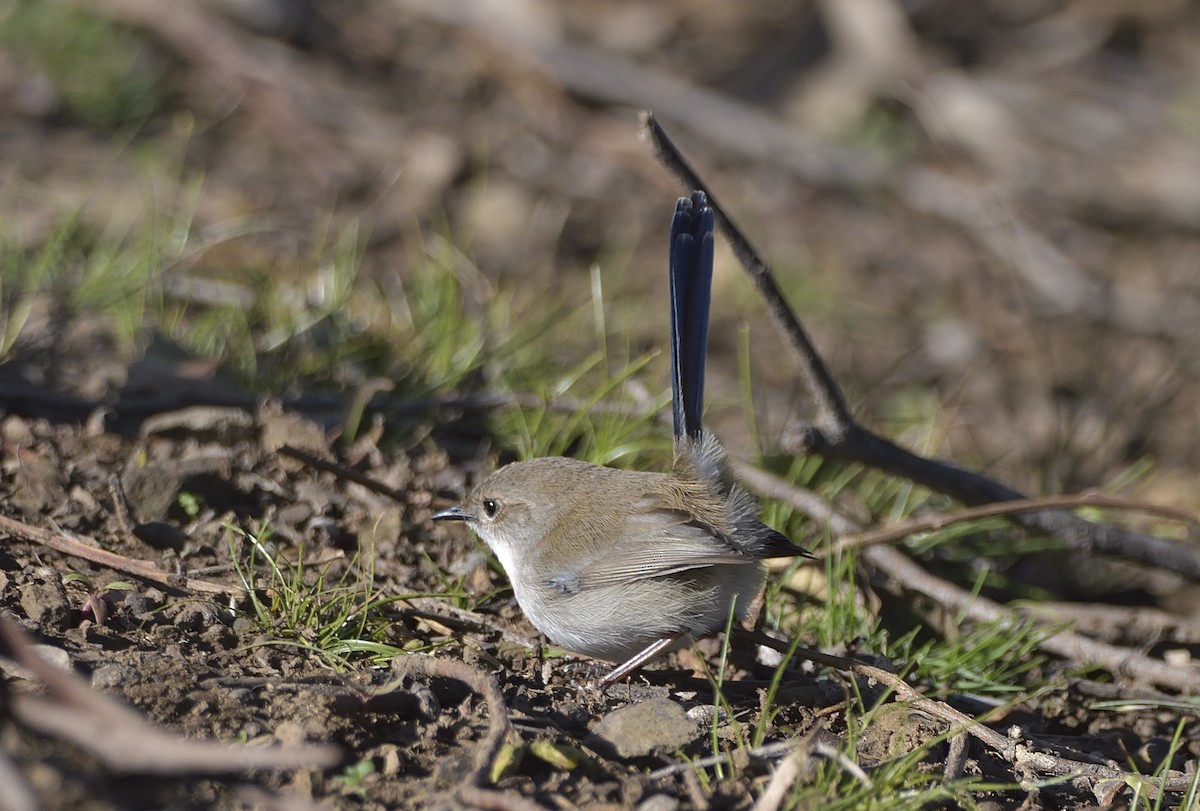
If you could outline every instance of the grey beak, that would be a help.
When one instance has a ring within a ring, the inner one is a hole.
[[[434,520],[449,520],[470,521],[476,517],[464,511],[461,506],[456,506],[437,512],[430,517]]]

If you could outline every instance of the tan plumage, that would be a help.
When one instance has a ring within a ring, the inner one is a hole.
[[[763,558],[807,554],[758,520],[758,505],[750,495],[730,482],[722,446],[700,425],[713,255],[714,214],[703,191],[677,201],[670,234],[671,350],[675,457],[670,473],[646,473],[617,470],[566,458],[544,458],[508,465],[488,477],[461,506],[437,513],[433,518],[465,520],[497,555],[513,586],[518,603],[532,623],[558,645],[602,659],[625,662],[602,681],[610,683],[659,652],[723,627],[732,608],[740,620],[747,613],[764,581]]]
[[[461,515],[442,515],[464,519],[497,555],[513,586],[518,603],[531,622],[557,645],[601,659],[622,662],[658,640],[682,633],[685,639],[702,636],[724,626],[731,603],[740,619],[753,603],[764,577],[763,557],[804,552],[758,521],[756,503],[746,492],[725,482],[724,453],[716,439],[706,434],[699,442],[682,442],[671,473],[644,473],[607,468],[568,458],[542,458],[509,465],[490,475],[457,510]]]

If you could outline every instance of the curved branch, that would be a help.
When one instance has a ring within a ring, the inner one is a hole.
[[[949,462],[919,456],[857,424],[840,389],[791,307],[784,299],[770,269],[720,205],[716,197],[650,113],[643,114],[643,131],[661,162],[688,190],[701,189],[707,194],[719,228],[731,242],[736,256],[754,283],[776,323],[798,356],[800,373],[816,406],[817,416],[813,424],[796,431],[785,449],[794,453],[810,453],[860,463],[907,479],[972,506],[1027,498],[1024,494],[1002,483]],[[1175,572],[1191,580],[1200,582],[1200,549],[1111,525],[1089,521],[1058,509],[1012,515],[1012,520],[1029,530],[1058,538],[1068,547],[1083,552],[1109,554]]]

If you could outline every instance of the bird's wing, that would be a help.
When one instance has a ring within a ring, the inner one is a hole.
[[[575,571],[564,573],[552,579],[548,585],[560,591],[571,592],[617,585],[715,565],[753,565],[758,562],[755,557],[738,550],[725,535],[710,525],[697,520],[688,511],[660,508],[632,511],[621,529],[593,559]]]

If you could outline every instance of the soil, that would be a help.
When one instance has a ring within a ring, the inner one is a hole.
[[[664,279],[640,269],[660,266],[664,220],[679,190],[640,141],[614,65],[634,66],[629,88],[650,87],[649,74],[680,77],[715,94],[664,120],[768,255],[856,408],[870,422],[935,411],[946,427],[935,451],[1033,493],[1065,492],[1135,479],[1128,493],[1194,511],[1200,448],[1196,429],[1200,213],[1193,182],[1200,155],[1194,87],[1200,18],[1188,4],[996,3],[977,13],[947,2],[916,3],[874,63],[829,4],[777,2],[699,10],[682,3],[518,4],[481,22],[468,4],[200,4],[165,16],[154,0],[96,4],[134,34],[172,92],[127,148],[53,95],[35,96],[47,79],[10,44],[0,45],[1,216],[32,252],[56,217],[76,206],[104,227],[147,228],[138,200],[180,171],[204,175],[195,218],[200,230],[269,214],[272,228],[194,258],[197,276],[264,259],[284,278],[329,222],[359,220],[370,235],[363,266],[384,288],[411,271],[413,245],[445,223],[470,239],[479,274],[520,301],[586,289],[590,264],[604,263],[606,294],[635,313],[623,325],[633,346],[657,346],[664,331]],[[735,650],[715,725],[712,684],[697,674],[720,653],[712,640],[600,692],[590,663],[545,651],[480,546],[461,529],[430,521],[491,464],[470,414],[429,411],[419,425],[383,412],[386,430],[345,445],[329,427],[344,398],[321,391],[286,392],[287,408],[149,330],[128,347],[103,318],[40,299],[0,378],[0,607],[42,652],[179,740],[235,742],[254,749],[328,742],[338,754],[323,766],[255,769],[133,766],[128,720],[106,722],[88,699],[51,697],[80,723],[64,731],[31,699],[40,685],[9,641],[0,684],[0,750],[15,772],[0,800],[14,808],[457,807],[750,808],[776,770],[779,757],[746,757],[739,744],[761,723],[766,744],[800,740],[820,753],[854,738],[858,766],[870,772],[944,734],[947,724],[887,698],[881,684],[816,667],[798,669],[763,713],[771,667]],[[1194,772],[1200,751],[1196,713],[1152,702],[1164,696],[1119,674],[1079,673],[1053,660],[1050,689],[987,720],[1069,757],[1152,771],[1183,731],[1171,768]],[[810,410],[780,343],[728,254],[721,255],[713,329],[713,426],[732,448],[749,436],[737,409],[738,324],[748,318],[760,415],[768,437]],[[369,668],[362,657],[334,663],[301,630],[260,621],[253,605],[279,598],[267,555],[307,587],[365,582],[390,597],[391,643],[450,664]],[[1012,787],[976,795],[983,807],[1084,808],[1131,800],[1128,787],[1099,780],[1044,781],[966,737],[935,744],[921,765]],[[1026,582],[1054,599],[1133,603],[1194,625],[1198,590],[1173,573],[1068,565],[1031,561]],[[741,144],[712,99],[732,98],[787,132],[884,156],[875,176],[779,152],[758,118],[744,118]],[[491,781],[478,763],[499,712],[489,677],[512,723],[502,757],[521,754]],[[1200,636],[1127,639],[1110,626],[1095,635],[1140,649],[1164,641],[1178,658],[1200,656]],[[721,776],[703,783],[678,763],[714,753],[730,753]],[[884,1],[858,21],[894,34]],[[988,709],[976,696],[941,697],[973,717]],[[1118,695],[1147,702],[1110,711],[1092,705]],[[903,443],[933,445],[918,417]],[[823,763],[818,753],[801,764],[800,781]],[[878,700],[882,706],[861,729],[858,713]],[[465,598],[419,596],[446,592],[448,575]],[[101,564],[81,546],[118,555]],[[589,74],[595,53],[614,61]],[[947,210],[967,198],[979,211]],[[248,535],[270,526],[257,549]]]

